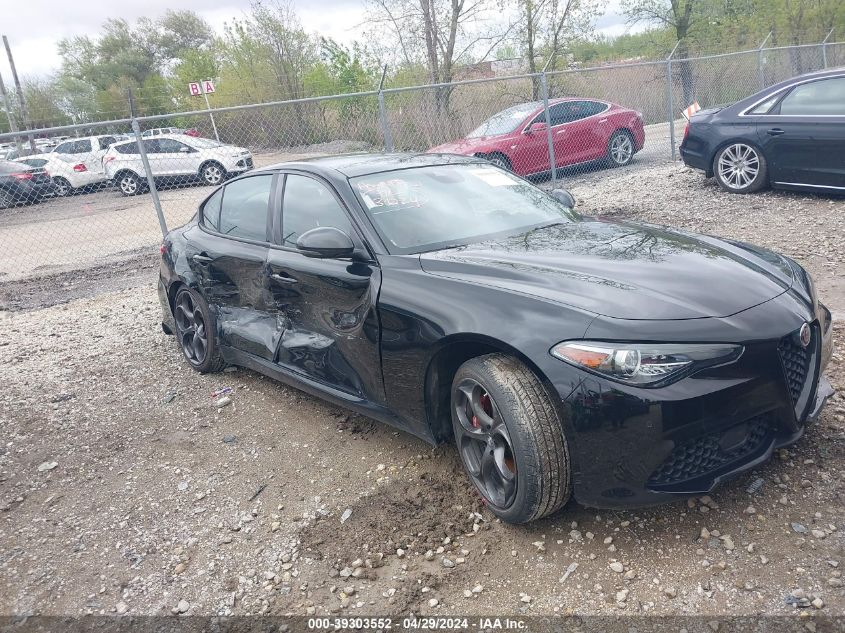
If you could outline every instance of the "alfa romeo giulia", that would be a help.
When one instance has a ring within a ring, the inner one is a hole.
[[[165,333],[173,333],[189,365],[199,372],[220,371],[229,363],[252,369],[433,442],[454,441],[469,478],[493,512],[507,522],[527,522],[553,513],[573,497],[585,505],[607,508],[647,505],[703,493],[768,459],[776,448],[797,442],[833,391],[822,374],[832,352],[830,311],[818,300],[810,275],[792,259],[752,245],[635,222],[579,216],[567,191],[548,193],[483,159],[440,155],[373,155],[361,154],[279,164],[230,180],[203,200],[193,221],[170,232],[163,243],[159,287]]]

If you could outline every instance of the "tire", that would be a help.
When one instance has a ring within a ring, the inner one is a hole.
[[[226,179],[226,171],[223,166],[219,163],[211,161],[202,165],[200,169],[199,175],[201,179],[205,184],[213,186],[221,184]]]
[[[498,153],[492,153],[485,157],[490,163],[508,171],[513,171],[512,166],[508,158],[502,154]]]
[[[226,366],[219,349],[216,333],[215,323],[205,300],[196,292],[184,286],[177,291],[173,304],[173,313],[175,324],[175,337],[185,358],[193,369],[201,373],[213,373],[221,371]]]
[[[0,189],[0,209],[7,209],[12,208],[15,204],[15,197],[11,193],[4,189]]]
[[[716,179],[721,188],[728,192],[742,194],[756,192],[768,185],[767,163],[763,153],[753,144],[738,142],[727,145],[719,150],[716,154],[713,161],[713,172]]]
[[[635,151],[634,141],[632,135],[626,130],[617,130],[611,136],[608,142],[607,153],[607,162],[610,167],[620,167],[628,165],[633,159]]]
[[[526,523],[554,513],[568,501],[571,495],[571,471],[568,448],[557,411],[547,391],[535,374],[515,358],[497,353],[469,359],[457,370],[452,383],[451,411],[456,443],[460,457],[468,476],[492,512],[507,523]]]
[[[142,190],[143,185],[139,176],[132,172],[122,172],[116,179],[116,183],[119,189],[124,196],[133,196],[139,194]]]
[[[57,188],[56,195],[62,197],[68,196],[73,192],[73,188],[69,181],[65,178],[58,176],[60,177],[54,177],[53,181]]]

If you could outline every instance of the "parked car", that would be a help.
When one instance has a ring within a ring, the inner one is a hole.
[[[21,146],[21,150],[14,146],[1,150],[0,151],[0,160],[12,161],[18,158],[31,155],[34,153],[28,143]]]
[[[179,134],[184,134],[189,136],[198,137],[200,132],[194,128],[185,129],[173,127],[165,127],[163,128],[152,128],[142,132],[142,137],[152,137],[164,135]]]
[[[560,190],[550,194],[483,159],[452,156],[357,154],[275,165],[235,179],[211,192],[189,223],[168,233],[162,245],[159,286],[165,332],[174,334],[188,365],[199,372],[221,371],[228,363],[252,369],[433,442],[454,440],[468,475],[492,512],[506,522],[526,522],[553,513],[573,495],[584,505],[607,508],[641,506],[701,494],[767,460],[776,448],[796,442],[833,392],[823,373],[832,353],[831,313],[819,301],[808,273],[793,260],[751,245],[622,220],[584,218],[575,213],[573,196]]]
[[[94,172],[88,169],[86,162],[75,160],[72,155],[61,155],[52,153],[38,154],[15,160],[29,166],[46,170],[55,184],[55,195],[60,196],[70,195],[80,190],[91,189],[108,181],[103,170]]]
[[[108,180],[103,167],[103,159],[109,147],[117,141],[114,135],[97,135],[88,137],[71,138],[60,143],[50,152],[54,157],[61,159],[75,166],[82,164],[85,169],[78,173],[84,173],[86,179],[90,179],[89,184],[95,184]],[[68,184],[72,184],[68,179]]]
[[[248,149],[224,144],[209,139],[170,134],[142,140],[155,178],[171,182],[188,178],[198,178],[207,185],[218,185],[226,178],[253,168],[253,157]],[[116,144],[110,147],[103,160],[106,174],[116,185],[125,196],[134,195],[144,190],[146,174],[136,140]]]
[[[767,186],[810,191],[845,192],[845,67],[838,69],[806,74],[774,85],[732,105],[702,110],[692,116],[686,128],[680,150],[681,157],[687,165],[704,171],[707,177],[715,177],[720,186],[727,191],[735,193],[755,192]]]
[[[641,113],[612,103],[592,99],[566,98],[550,100],[549,115],[556,166],[560,167],[602,160],[613,166],[627,165],[643,147],[645,137]],[[523,176],[545,173],[550,171],[546,118],[543,103],[538,101],[516,105],[500,112],[484,122],[462,139],[431,148],[429,152],[458,154],[485,158],[494,164]]]
[[[31,167],[14,162],[0,160],[0,209],[5,209],[26,204],[36,203],[55,193],[55,186],[44,169]]]

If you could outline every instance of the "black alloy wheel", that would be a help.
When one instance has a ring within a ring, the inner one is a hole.
[[[458,385],[453,398],[456,416],[459,424],[456,428],[456,440],[463,462],[470,477],[487,502],[493,506],[504,510],[512,506],[517,490],[517,469],[509,433],[498,407],[484,386],[472,378],[465,378]]]
[[[208,329],[203,311],[197,304],[192,292],[187,289],[182,289],[177,295],[174,307],[174,316],[177,332],[177,339],[187,360],[195,367],[201,366],[206,359],[209,347],[208,338]]]

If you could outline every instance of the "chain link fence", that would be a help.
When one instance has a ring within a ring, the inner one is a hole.
[[[845,42],[826,42],[822,44],[766,48],[692,58],[622,64],[504,77],[488,77],[437,85],[377,89],[367,92],[97,122],[0,136],[0,254],[0,282],[123,261],[148,254],[167,229],[186,223],[194,214],[199,203],[227,178],[275,163],[323,155],[371,151],[437,151],[479,155],[521,175],[556,184],[578,177],[613,178],[621,165],[630,168],[674,160],[684,125],[679,112],[695,100],[704,108],[733,102],[797,74],[845,64]]]

